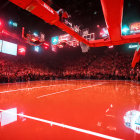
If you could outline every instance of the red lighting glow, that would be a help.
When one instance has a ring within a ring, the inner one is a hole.
[[[4,30],[2,30],[2,34],[7,35],[9,35],[8,31]]]
[[[32,38],[31,41],[33,41],[33,42],[37,41],[36,38]]]
[[[46,42],[44,42],[43,45],[45,49],[48,49],[49,48],[49,44]]]

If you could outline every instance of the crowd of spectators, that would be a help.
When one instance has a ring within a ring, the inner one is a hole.
[[[9,83],[17,82],[21,82],[39,80],[45,80],[66,79],[92,79],[101,80],[99,79],[108,80],[134,80],[139,81],[140,79],[140,74],[139,65],[137,65],[134,70],[131,67],[132,55],[125,53],[115,51],[115,52],[106,51],[103,55],[98,55],[95,53],[91,53],[83,54],[73,59],[74,58],[68,58],[67,56],[63,57],[62,58],[61,63],[59,59],[49,60],[54,66],[55,67],[51,67],[49,63],[41,62],[37,62],[29,60],[27,61],[28,60],[13,58],[15,59],[10,59],[6,56],[4,57],[0,57],[0,83],[4,83],[11,82]]]
[[[68,78],[71,79],[71,78],[78,79],[82,78],[83,79],[95,79],[114,80],[133,80],[137,79],[138,80],[140,75],[139,72],[139,68],[137,68],[137,70],[131,68],[131,66],[132,56],[131,56],[127,54],[115,53],[115,55],[110,53],[106,53],[105,55],[101,56],[91,55],[87,57],[86,56],[82,58],[78,61],[73,64],[73,61],[71,64],[67,63],[65,67],[63,72],[63,76]],[[139,77],[137,78],[136,79],[136,74]],[[132,76],[133,74],[133,78]]]

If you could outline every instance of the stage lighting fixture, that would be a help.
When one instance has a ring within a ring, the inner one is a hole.
[[[124,35],[128,34],[129,28],[129,27],[125,25],[125,26],[122,27],[122,34],[126,34]]]
[[[112,46],[109,46],[109,50],[110,49],[114,48],[113,44]]]
[[[39,46],[35,46],[34,50],[36,51],[34,52],[39,52],[40,49]]]
[[[135,48],[135,50],[138,46],[138,44],[131,44],[131,46],[130,44],[128,48],[132,49]]]
[[[17,23],[13,23],[13,26],[16,27],[19,25]]]
[[[37,34],[39,33],[35,32],[32,34],[37,37],[39,35]]]
[[[13,21],[10,20],[9,23],[9,25],[13,25]]]
[[[11,19],[8,23],[10,26],[17,27],[19,25],[17,23],[12,21]]]
[[[102,28],[102,29],[100,33],[101,36],[103,37],[107,37],[109,35],[108,30],[107,28]]]
[[[59,41],[59,37],[57,36],[53,37],[52,37],[51,41],[52,45],[57,45]]]

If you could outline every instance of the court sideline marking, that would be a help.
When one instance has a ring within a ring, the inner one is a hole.
[[[61,91],[49,94],[47,94],[40,96],[36,97],[36,98],[40,98],[48,96],[53,95],[60,93],[66,92],[70,90],[69,89],[67,90]]]
[[[0,109],[0,112],[4,112],[8,114],[15,115],[26,118],[33,120],[34,120],[48,124],[50,124],[52,127],[53,125],[56,126],[68,129],[79,132],[95,136],[100,137],[105,139],[114,140],[124,140],[119,138],[114,137],[99,133],[84,129],[68,125],[60,123],[47,120],[35,117],[22,114],[17,114],[13,113],[10,111]]]
[[[60,91],[49,94],[46,94],[41,96],[35,97],[39,99],[40,98],[53,95],[65,92],[70,91],[70,89],[68,89],[66,90]],[[104,85],[102,84],[95,84],[97,85],[92,85],[88,86],[75,89],[71,89],[74,90],[79,90],[92,87],[97,86]]]
[[[75,89],[73,90],[79,90],[92,87],[97,86],[104,85],[102,84],[95,84],[97,85],[92,85],[88,86]]]
[[[42,88],[46,87],[47,88],[48,87],[55,86],[68,85],[74,85],[72,84],[59,84],[55,85],[43,86],[38,87],[26,88],[13,90],[4,91],[0,92],[2,94],[3,93],[7,93],[12,92],[21,91],[33,89]]]

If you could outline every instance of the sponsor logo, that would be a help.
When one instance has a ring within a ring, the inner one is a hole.
[[[54,12],[49,6],[44,3],[44,7],[50,12],[53,14],[54,14]]]

